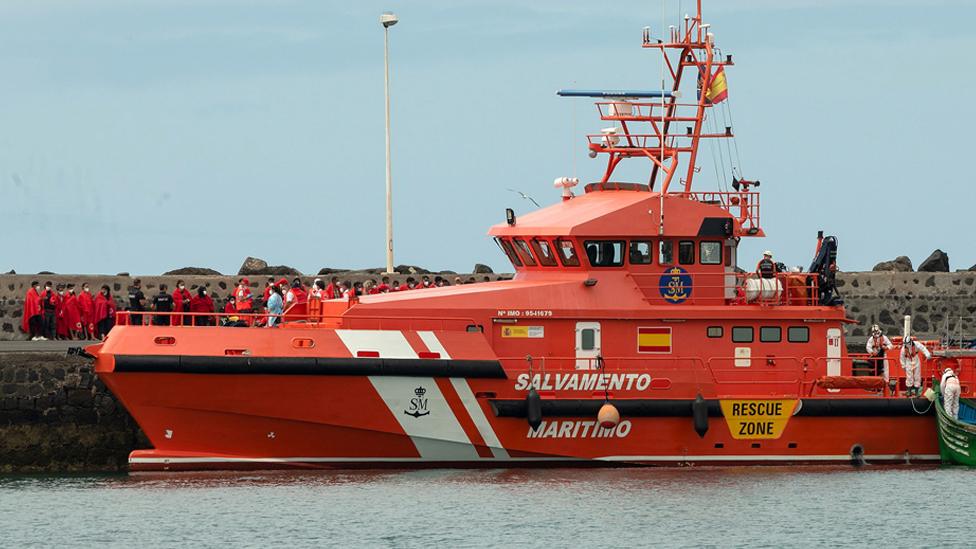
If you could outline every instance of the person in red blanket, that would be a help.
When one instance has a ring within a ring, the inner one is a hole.
[[[272,291],[273,286],[277,284],[274,277],[269,277],[266,282],[266,286],[264,290],[263,297],[263,303],[266,305]]]
[[[56,287],[57,291],[58,301],[55,312],[56,337],[60,340],[66,340],[70,339],[70,329],[65,316],[66,291],[64,284],[59,283]]]
[[[109,286],[103,285],[100,292],[94,301],[94,312],[93,319],[95,323],[95,337],[98,339],[104,339],[113,326],[116,310],[116,306],[110,290]]]
[[[197,289],[197,295],[190,300],[189,311],[193,313],[215,313],[215,308],[214,303],[211,297],[207,295],[206,289],[202,286]],[[195,315],[191,317],[195,326],[209,326],[213,325],[213,316],[206,316]]]
[[[82,338],[83,330],[82,316],[80,307],[74,284],[68,284],[66,288],[62,305],[62,321],[65,327],[67,334],[67,339],[73,340]]]
[[[89,283],[83,283],[81,292],[78,296],[78,303],[83,327],[82,332],[83,339],[93,339],[95,334],[94,319],[94,298],[91,293]]]
[[[24,298],[24,308],[22,322],[22,330],[27,333],[32,341],[42,340],[45,339],[43,335],[43,311],[41,300],[40,283],[37,281],[33,281]]]
[[[181,313],[190,312],[191,298],[191,294],[186,288],[183,280],[178,280],[172,295],[174,309],[174,313]],[[182,316],[174,314],[172,318],[172,326],[193,325],[193,317],[189,316]]]
[[[342,297],[341,289],[339,288],[340,284],[337,277],[333,276],[330,281],[325,290],[325,299],[338,299]]]

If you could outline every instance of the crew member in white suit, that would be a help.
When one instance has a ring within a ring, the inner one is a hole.
[[[886,351],[893,348],[893,346],[889,338],[883,334],[879,326],[876,324],[872,326],[871,333],[867,341],[866,350],[870,356],[870,360],[874,369],[873,375],[878,376],[883,375],[886,385],[889,379],[889,373],[888,362],[885,357]]]
[[[900,355],[900,362],[906,373],[906,391],[908,396],[921,396],[921,366],[919,357],[919,353],[923,354],[926,359],[931,359],[931,354],[927,348],[913,337],[909,336],[903,340]]]
[[[946,413],[955,419],[958,419],[960,388],[959,380],[952,368],[947,367],[944,371],[940,384],[944,405],[944,409]]]

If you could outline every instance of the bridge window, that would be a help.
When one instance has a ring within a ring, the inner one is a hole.
[[[722,242],[706,241],[702,241],[700,244],[700,263],[704,265],[722,265]]]
[[[509,241],[504,239],[496,238],[495,241],[503,251],[513,265],[517,267],[522,266],[522,262],[518,257]]]
[[[595,267],[618,267],[623,265],[624,259],[623,255],[624,245],[624,241],[586,241],[584,245],[590,264]]]
[[[788,341],[792,343],[808,343],[810,339],[810,332],[809,327],[803,326],[788,327]]]
[[[746,327],[738,326],[732,328],[732,341],[738,343],[751,343],[754,339],[754,327]]]
[[[547,241],[536,238],[531,241],[532,248],[538,258],[540,265],[547,266],[556,266],[556,259],[551,244]]]
[[[524,262],[526,266],[535,266],[536,262],[527,243],[523,239],[514,238],[515,249],[520,259]]]
[[[782,330],[780,327],[768,326],[764,326],[760,328],[760,342],[780,342],[782,339]]]
[[[651,253],[652,249],[652,243],[649,241],[630,241],[629,259],[630,263],[636,265],[643,265],[650,264],[652,261]]]
[[[559,258],[563,266],[570,267],[574,267],[579,266],[579,259],[572,241],[563,239],[557,239],[556,244]]]
[[[667,240],[661,240],[659,247],[659,265],[672,265],[674,261],[673,241]]]
[[[678,248],[678,256],[679,264],[686,265],[690,265],[695,263],[695,247],[693,241],[680,241]]]

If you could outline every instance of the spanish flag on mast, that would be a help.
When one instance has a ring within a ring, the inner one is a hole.
[[[710,80],[710,84],[706,94],[706,101],[712,104],[716,104],[720,103],[728,98],[728,92],[726,76],[724,72],[724,66],[720,66]]]

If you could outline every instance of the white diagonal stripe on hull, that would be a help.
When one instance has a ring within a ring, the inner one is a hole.
[[[470,441],[433,378],[422,378],[383,376],[369,376],[370,381],[400,425],[413,442],[422,458],[445,460],[478,460],[479,456],[476,449]],[[414,391],[422,386],[426,391],[422,398],[426,400],[427,415],[417,417],[407,414],[411,409],[411,399],[418,398]]]
[[[450,356],[437,337],[432,331],[418,331],[417,333],[429,350],[440,354],[440,358],[445,359],[450,359]]]
[[[359,351],[377,351],[381,358],[418,358],[417,354],[413,349],[401,331],[391,330],[335,330],[336,334],[351,353],[355,357]]]
[[[495,458],[509,458],[508,452],[501,444],[471,389],[466,380],[462,378],[451,378],[452,385],[458,394],[467,412],[473,421],[476,427]]]

